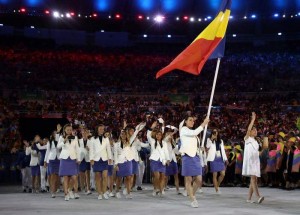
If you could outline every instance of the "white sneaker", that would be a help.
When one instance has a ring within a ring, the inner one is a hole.
[[[196,208],[200,207],[199,206],[197,200],[196,199],[192,202],[191,203],[191,207]]]
[[[109,199],[109,195],[107,193],[107,192],[103,194],[104,199],[108,200]]]
[[[101,194],[99,194],[98,199],[98,200],[102,200],[103,198]]]
[[[79,199],[80,197],[78,193],[75,193],[74,196],[75,199]]]
[[[221,195],[222,194],[220,190],[216,191],[217,196],[218,195]]]
[[[114,197],[115,195],[112,191],[110,194],[109,192],[109,197]]]
[[[185,189],[182,193],[183,196],[187,197],[188,195],[186,190]]]
[[[75,197],[73,191],[69,191],[69,198],[71,199],[75,199]]]
[[[56,193],[59,193],[60,191],[60,189],[58,189],[57,188]]]
[[[154,196],[158,195],[157,194],[156,190],[153,190],[152,195]]]
[[[163,190],[161,194],[164,195],[165,195],[165,191]]]
[[[131,193],[126,195],[126,199],[132,199],[133,198]]]
[[[52,193],[51,198],[55,198],[56,196],[57,195],[53,194]]]
[[[133,187],[132,190],[132,192],[137,192],[137,187]]]
[[[250,200],[246,200],[247,203],[255,203],[255,201]]]
[[[178,190],[176,191],[178,195],[179,195],[183,194],[181,193],[180,190]]]
[[[127,189],[125,187],[123,190],[123,195],[127,195]]]
[[[197,191],[201,194],[203,193],[203,190],[201,188]]]
[[[65,196],[65,201],[69,201],[70,197],[69,199],[69,194],[68,194],[66,195]]]
[[[119,192],[116,193],[116,198],[120,199],[121,197],[122,199],[121,193]]]
[[[84,194],[89,195],[91,195],[93,193],[89,190]]]
[[[260,197],[257,201],[258,204],[260,204],[264,201],[264,197],[262,197],[264,196]]]

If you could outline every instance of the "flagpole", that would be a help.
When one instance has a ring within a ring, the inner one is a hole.
[[[215,74],[214,78],[213,85],[211,93],[211,97],[210,98],[208,110],[207,115],[207,117],[211,117],[210,116],[212,105],[212,103],[214,95],[216,83],[218,75],[220,63],[221,58],[218,58]],[[207,129],[208,125],[206,125],[204,129],[204,131],[201,145],[200,149],[202,147],[204,147],[205,137],[206,137]]]

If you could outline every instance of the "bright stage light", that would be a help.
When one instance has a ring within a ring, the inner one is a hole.
[[[25,8],[21,8],[20,10],[23,14],[24,12],[25,14],[26,10]]]
[[[45,14],[50,14],[50,11],[49,10],[45,10]]]
[[[55,18],[59,18],[59,12],[55,11],[54,10],[53,15]]]
[[[71,15],[68,13],[66,13],[66,17],[69,18],[71,18]]]
[[[163,15],[158,15],[156,16],[155,16],[154,20],[158,23],[162,23],[163,22],[165,17],[161,16]]]
[[[171,35],[167,35],[168,39],[169,38],[173,37]]]
[[[117,14],[115,15],[116,19],[120,19],[121,17],[121,15],[119,14]]]
[[[191,17],[190,20],[192,22],[196,21],[195,20],[194,17]]]
[[[146,38],[149,36],[146,34],[144,34],[143,37]]]
[[[231,36],[235,37],[238,35],[234,34]]]
[[[255,19],[256,17],[256,15],[254,14],[250,16],[252,17],[251,18]]]
[[[247,19],[247,16],[244,16],[244,19]]]
[[[273,16],[277,18],[278,16],[279,18],[279,14],[277,13],[273,15]]]
[[[278,36],[282,36],[282,33],[280,32],[279,31]]]
[[[179,21],[181,19],[178,17],[176,17],[176,20]]]

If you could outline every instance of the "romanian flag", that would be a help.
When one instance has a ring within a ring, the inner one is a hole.
[[[167,73],[175,69],[178,69],[195,75],[199,75],[204,65],[207,60],[212,54],[224,37],[226,32],[227,27],[230,16],[230,12],[231,0],[223,0],[220,12],[218,14],[214,20],[205,28],[191,44],[172,61],[169,65],[162,69],[156,74],[156,79]]]

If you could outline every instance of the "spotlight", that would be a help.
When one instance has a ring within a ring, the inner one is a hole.
[[[146,38],[149,36],[146,34],[144,34],[143,37]]]
[[[238,35],[234,34],[231,36],[235,37]]]
[[[213,17],[210,16],[208,16],[207,19],[209,20]]]
[[[191,17],[190,20],[192,22],[194,22],[195,18],[194,20],[194,17]]]
[[[142,15],[138,15],[138,19],[141,20],[143,19],[143,16]]]
[[[120,14],[116,14],[115,17],[116,19],[120,19],[121,17],[121,15]]]
[[[71,12],[70,15],[73,16],[76,14],[73,12]]]
[[[179,21],[181,19],[178,17],[176,17],[176,20]]]
[[[5,25],[1,24],[0,23],[0,27],[3,27]]]
[[[106,31],[102,30],[101,29],[101,33],[104,33]]]
[[[81,17],[81,14],[78,14],[78,17]]]
[[[200,22],[203,20],[200,18],[197,20]]]
[[[53,15],[55,18],[59,18],[59,12],[55,11],[54,10]]]
[[[34,26],[30,26],[31,30],[32,29],[36,28]]]
[[[280,32],[279,31],[278,36],[282,36],[282,33]]]
[[[256,17],[256,15],[254,14],[250,16],[252,17],[251,18],[255,19]]]
[[[183,18],[184,20],[188,20],[190,18],[188,16],[184,16]]]
[[[273,15],[273,16],[277,18],[278,16],[279,18],[279,14],[277,13]]]
[[[284,18],[287,16],[284,14],[283,17]]]
[[[71,17],[70,13],[66,13],[66,17],[68,18],[72,18]]]
[[[232,15],[228,18],[233,19],[233,16]]]
[[[244,16],[244,19],[247,19],[247,16]]]
[[[147,17],[147,20],[150,20],[150,17]]]
[[[169,38],[173,37],[171,35],[167,35],[168,39]]]
[[[26,9],[25,8],[21,8],[20,11],[20,12],[25,13],[26,11]]]
[[[97,17],[97,14],[95,13],[94,12],[93,17]]]
[[[50,14],[50,11],[49,10],[45,10],[45,14]]]
[[[62,19],[64,16],[62,13],[61,15]]]
[[[162,16],[162,15],[159,15],[155,16],[154,20],[158,23],[162,23],[165,17]]]

